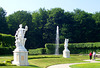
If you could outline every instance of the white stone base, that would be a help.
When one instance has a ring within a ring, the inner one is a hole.
[[[16,65],[19,66],[28,66],[29,65],[28,60],[28,51],[13,51],[14,55],[14,61],[11,63]]]
[[[68,50],[64,50],[63,53],[63,57],[66,58],[70,58],[70,51]]]

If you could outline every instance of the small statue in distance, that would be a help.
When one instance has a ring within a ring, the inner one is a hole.
[[[68,50],[68,43],[69,39],[65,39],[64,46],[65,50]]]
[[[70,58],[70,52],[68,48],[68,45],[69,39],[65,39],[64,45],[63,56],[65,58]]]

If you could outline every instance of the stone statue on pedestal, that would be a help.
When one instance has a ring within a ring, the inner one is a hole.
[[[65,58],[70,58],[70,51],[68,49],[68,43],[69,39],[65,39],[64,45],[63,56]]]
[[[28,52],[24,46],[25,46],[26,38],[24,38],[25,34],[28,29],[28,27],[26,25],[24,30],[24,28],[22,28],[22,24],[20,24],[19,27],[20,28],[16,31],[15,38],[16,41],[15,42],[16,49],[13,51],[14,55],[14,61],[12,63],[17,65],[20,66],[25,66],[29,65],[28,60]]]

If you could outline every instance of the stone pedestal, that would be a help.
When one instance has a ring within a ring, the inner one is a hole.
[[[63,53],[63,57],[66,58],[70,58],[70,51],[68,50],[64,50]]]
[[[11,63],[16,65],[19,66],[28,66],[29,65],[28,60],[28,52],[23,46],[19,46],[21,47],[17,47],[13,52],[14,56],[14,61]]]

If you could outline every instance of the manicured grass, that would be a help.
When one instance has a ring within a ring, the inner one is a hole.
[[[88,59],[88,56],[84,55],[78,56],[80,55],[71,55],[71,58],[63,58],[62,55],[40,55],[36,56],[32,56],[33,58],[31,59],[29,59],[30,64],[32,64],[33,66],[33,64],[42,68],[46,68],[48,66],[57,64],[70,63],[74,63],[85,62],[82,60]],[[39,58],[36,58],[37,57]],[[41,57],[42,57],[42,58],[41,59]],[[31,56],[30,56],[30,57],[31,57]]]
[[[87,55],[71,55],[71,57],[69,58],[63,58],[62,55],[29,55],[28,57],[28,61],[30,65],[31,66],[0,66],[0,68],[46,68],[48,66],[58,64],[70,63],[74,63],[85,62],[82,60],[85,60],[89,58]],[[4,56],[0,57],[0,62],[3,62],[4,60],[8,60],[13,58],[13,56],[7,56],[6,58],[6,55],[4,59],[3,57]]]
[[[41,68],[33,65],[32,65],[30,66],[0,66],[0,68]]]
[[[12,60],[13,58],[13,56],[0,56],[0,62],[3,62],[7,60]]]
[[[69,67],[74,68],[100,68],[100,63],[85,63],[87,64],[82,64],[72,65]]]

